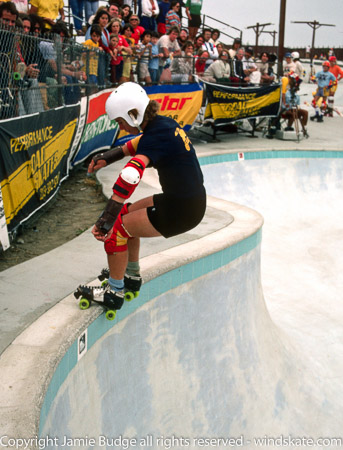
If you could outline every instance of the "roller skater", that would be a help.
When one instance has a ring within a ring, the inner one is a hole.
[[[101,275],[104,280],[109,274],[108,283],[98,289],[112,294],[117,291],[123,299],[125,294],[139,292],[141,282],[139,260],[140,237],[162,236],[166,238],[181,234],[193,228],[200,223],[205,213],[206,205],[206,193],[203,184],[203,175],[192,144],[185,132],[174,119],[158,115],[159,105],[156,101],[150,100],[143,88],[135,83],[127,82],[114,89],[106,103],[106,111],[110,119],[116,121],[121,129],[136,137],[121,147],[110,150],[93,158],[88,169],[89,173],[122,159],[126,156],[131,157],[120,173],[113,187],[113,194],[92,230],[94,237],[104,243],[105,251],[107,255],[109,270]],[[132,204],[126,203],[137,187],[147,166],[156,168],[163,192],[140,200]]]
[[[311,121],[323,122],[323,111],[327,106],[326,102],[331,82],[331,85],[336,82],[335,76],[329,71],[330,65],[329,61],[324,61],[322,65],[323,70],[319,72],[315,76],[315,80],[318,86],[317,90],[314,94],[314,98],[312,104],[315,109],[315,116],[310,117]]]

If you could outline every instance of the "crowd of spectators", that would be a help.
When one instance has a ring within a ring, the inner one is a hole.
[[[220,41],[219,29],[201,28],[201,1],[163,0],[109,0],[108,6],[99,6],[97,1],[83,0],[70,0],[74,23],[74,37],[77,36],[77,44],[73,41],[73,50],[66,51],[70,30],[65,23],[63,0],[52,2],[40,0],[22,0],[0,1],[0,29],[7,33],[1,44],[0,61],[2,70],[0,74],[0,107],[11,102],[10,92],[5,92],[12,80],[4,73],[11,70],[20,74],[20,82],[36,89],[36,98],[41,97],[32,108],[25,106],[33,104],[21,95],[19,101],[21,111],[44,110],[55,106],[58,97],[56,85],[63,84],[63,99],[65,104],[72,104],[80,98],[80,82],[86,82],[90,87],[87,93],[92,93],[106,86],[116,85],[131,80],[145,84],[170,83],[187,83],[199,78],[206,81],[224,83],[242,86],[272,83],[276,79],[272,68],[276,59],[264,52],[256,59],[252,47],[243,48],[240,38],[235,38],[230,48]],[[290,58],[286,55],[284,71],[303,72],[299,58]],[[188,22],[188,27],[182,27],[182,14]],[[76,46],[84,50],[75,51]],[[22,35],[18,39],[18,29]]]

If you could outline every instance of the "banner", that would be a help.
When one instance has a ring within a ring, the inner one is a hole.
[[[86,159],[92,154],[101,150],[110,148],[115,140],[119,129],[118,125],[115,121],[111,121],[108,117],[105,110],[105,102],[113,90],[108,89],[100,92],[89,97],[87,117],[84,126],[79,149],[74,158],[72,164],[74,165],[80,163]]]
[[[177,121],[182,128],[186,131],[190,129],[201,108],[203,96],[202,86],[197,83],[192,84],[184,85],[171,85],[149,86],[144,87],[150,99],[157,101],[160,105],[160,110],[158,114],[169,117]],[[115,144],[120,146],[135,136],[130,135],[124,131],[121,131]]]
[[[205,118],[213,117],[215,124],[227,123],[249,118],[277,116],[280,112],[281,96],[281,84],[274,84],[266,86],[252,87],[231,87],[204,82],[206,85],[206,90],[208,102],[205,114]]]
[[[8,120],[0,122],[0,178],[4,209],[9,233],[13,231],[19,224],[26,220],[53,197],[63,179],[68,175],[69,155],[74,136],[80,108],[78,105],[46,111],[42,113]]]

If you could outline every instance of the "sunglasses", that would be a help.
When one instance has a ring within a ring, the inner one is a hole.
[[[138,21],[138,19],[130,19],[130,21]]]

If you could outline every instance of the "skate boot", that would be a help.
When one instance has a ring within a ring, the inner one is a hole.
[[[115,318],[117,310],[121,309],[124,302],[124,292],[120,291],[113,291],[107,283],[105,286],[92,286],[80,285],[74,293],[75,299],[80,299],[79,304],[80,309],[84,310],[89,308],[93,302],[94,302],[102,306],[106,312],[106,319],[111,320]]]
[[[124,279],[124,297],[126,301],[130,301],[139,296],[139,292],[142,284],[142,279],[140,275],[135,275],[125,274]]]
[[[126,301],[130,301],[139,296],[140,288],[142,284],[142,279],[140,275],[135,275],[125,274],[124,279],[124,297]],[[110,275],[108,268],[103,268],[98,278],[102,282],[102,286],[106,286],[108,282],[108,279]]]

